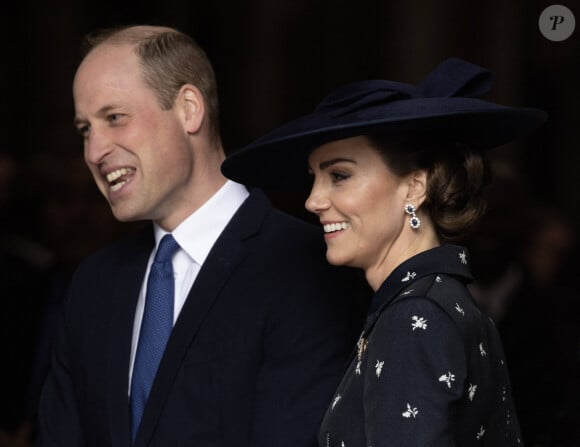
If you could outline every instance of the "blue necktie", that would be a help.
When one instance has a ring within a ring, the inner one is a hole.
[[[162,238],[151,266],[147,284],[144,312],[140,332],[133,370],[130,396],[131,406],[131,419],[132,439],[135,440],[136,435],[153,382],[173,326],[174,292],[174,278],[172,264],[172,258],[179,246],[170,233]]]

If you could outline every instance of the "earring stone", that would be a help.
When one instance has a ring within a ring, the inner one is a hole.
[[[410,203],[405,205],[405,213],[411,216],[409,223],[412,228],[416,230],[420,227],[421,223],[420,219],[417,217],[416,212],[416,207],[412,204]]]

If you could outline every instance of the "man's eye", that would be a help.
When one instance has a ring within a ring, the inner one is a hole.
[[[77,131],[80,136],[85,137],[87,136],[90,130],[90,126],[88,125],[82,125],[84,126],[77,127]]]
[[[121,117],[121,115],[119,114],[111,114],[107,116],[108,121],[113,123],[119,121],[119,120]]]

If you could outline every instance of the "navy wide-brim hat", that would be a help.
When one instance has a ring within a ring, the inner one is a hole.
[[[226,177],[244,184],[268,189],[291,190],[307,188],[310,183],[307,167],[307,159],[310,152],[324,143],[354,136],[375,134],[412,135],[431,137],[440,141],[458,142],[482,149],[487,149],[508,143],[533,131],[547,119],[546,112],[537,109],[508,107],[479,99],[492,86],[492,75],[488,70],[457,58],[450,58],[442,63],[416,86],[385,80],[371,80],[356,82],[342,87],[325,97],[313,112],[279,127],[229,156],[222,165],[222,171]]]

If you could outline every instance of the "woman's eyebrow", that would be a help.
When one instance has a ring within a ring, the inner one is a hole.
[[[326,169],[331,166],[338,163],[343,162],[351,163],[356,164],[354,160],[346,158],[335,158],[325,161],[321,162],[319,165],[319,169],[322,170]]]

